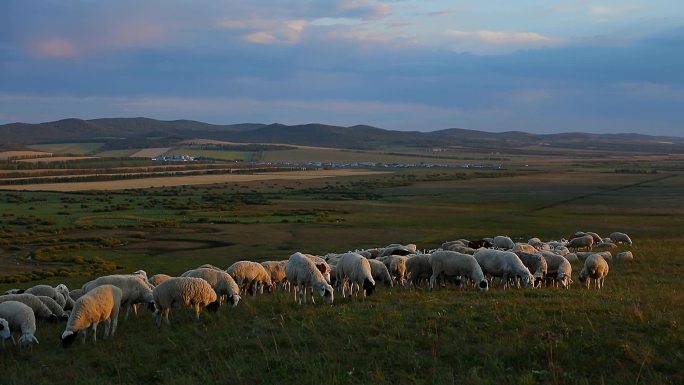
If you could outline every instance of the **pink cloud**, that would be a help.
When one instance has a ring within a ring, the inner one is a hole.
[[[485,30],[471,32],[456,30],[448,30],[446,35],[461,40],[476,40],[491,44],[550,44],[556,42],[555,39],[533,32],[504,32]]]
[[[216,24],[219,28],[251,31],[241,36],[242,40],[252,43],[269,45],[274,44],[295,44],[301,41],[301,36],[308,24],[305,20],[288,20],[284,21],[260,19],[242,20],[225,19],[220,21]]]
[[[80,51],[78,47],[72,42],[60,37],[50,37],[45,39],[33,42],[29,44],[28,51],[36,57],[54,59],[62,59],[75,57],[79,55]]]

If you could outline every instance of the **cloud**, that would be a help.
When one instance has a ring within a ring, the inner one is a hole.
[[[366,20],[376,20],[384,18],[391,14],[392,8],[389,4],[383,3],[373,3],[366,0],[341,0],[338,4],[339,9],[344,16],[358,18]]]
[[[307,26],[306,20],[288,20],[284,21],[261,19],[235,20],[231,19],[225,19],[218,22],[217,26],[221,28],[233,30],[244,30],[250,32],[241,35],[241,39],[250,43],[267,45],[276,44],[294,44],[299,43],[301,39],[301,35]]]
[[[72,58],[78,56],[81,50],[72,42],[62,37],[49,37],[44,39],[32,42],[27,47],[29,52],[33,55],[40,58],[55,59],[59,59]]]
[[[611,6],[601,5],[596,5],[594,6],[590,6],[588,12],[590,16],[600,19],[608,19],[617,17],[640,10],[643,7],[635,5],[615,5]]]
[[[517,44],[529,45],[550,44],[557,42],[557,40],[534,32],[504,32],[484,30],[473,32],[469,32],[457,30],[449,30],[445,33],[451,37],[461,40],[475,40],[490,44],[500,44],[504,45]]]

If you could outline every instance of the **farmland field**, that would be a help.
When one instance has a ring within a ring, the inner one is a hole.
[[[415,243],[419,249],[434,249],[445,241],[505,234],[520,242],[536,236],[544,240],[566,238],[578,230],[593,231],[605,236],[616,230],[631,234],[635,261],[621,263],[612,261],[604,290],[588,290],[578,283],[582,263],[572,263],[574,285],[568,290],[553,288],[504,290],[496,286],[487,292],[449,288],[411,290],[381,287],[369,298],[344,299],[336,290],[334,304],[297,306],[285,292],[246,297],[235,307],[204,314],[198,323],[187,310],[172,310],[170,326],[156,327],[148,311],[120,322],[116,337],[63,349],[58,343],[65,324],[38,323],[37,337],[41,342],[30,351],[6,346],[0,357],[0,383],[17,384],[139,383],[180,384],[221,383],[446,384],[684,384],[684,296],[681,284],[684,266],[684,168],[681,157],[610,157],[561,156],[545,161],[542,157],[500,154],[510,166],[499,170],[423,169],[395,169],[375,174],[347,174],[315,179],[245,179],[212,184],[170,186],[129,190],[61,192],[31,191],[0,191],[0,291],[43,283],[65,283],[72,289],[99,275],[146,270],[149,275],[160,273],[176,275],[207,262],[223,268],[238,260],[286,259],[295,251],[321,254],[400,243]]]
[[[93,142],[95,143],[65,143],[43,144],[39,144],[31,145],[30,148],[35,149],[39,151],[43,151],[58,154],[87,154],[92,153],[96,151],[101,147],[102,147],[103,143]]]

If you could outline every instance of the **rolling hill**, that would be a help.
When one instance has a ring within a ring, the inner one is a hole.
[[[396,146],[427,147],[468,147],[488,149],[510,149],[534,147],[555,147],[649,153],[684,153],[684,137],[663,137],[638,134],[597,134],[585,133],[535,134],[518,131],[496,133],[456,128],[427,132],[387,130],[365,125],[345,127],[314,123],[297,125],[247,123],[227,125],[217,125],[189,120],[164,121],[147,118],[107,118],[88,120],[71,118],[62,120],[37,124],[15,123],[0,125],[0,146],[7,148],[39,143],[99,141],[105,143],[106,149],[118,149],[145,146],[168,146],[183,140],[197,138],[255,143],[277,143],[355,149],[369,149]]]

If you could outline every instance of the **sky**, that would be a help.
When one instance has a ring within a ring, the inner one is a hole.
[[[680,0],[514,0],[431,1],[423,0],[247,0],[243,1],[195,0],[0,0],[0,123],[20,122],[36,123],[66,118],[147,117],[166,120],[193,119],[222,125],[242,122],[300,124],[315,122],[345,126],[367,124],[387,129],[429,131],[456,127],[497,132],[516,130],[539,133],[574,132],[613,133],[624,132],[684,136],[684,3]]]

